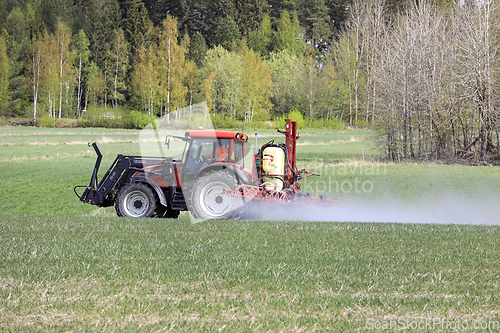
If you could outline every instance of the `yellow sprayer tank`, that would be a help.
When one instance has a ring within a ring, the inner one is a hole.
[[[279,147],[266,147],[263,152],[263,168],[264,174],[262,178],[264,183],[268,188],[281,191],[283,189],[283,185],[285,166],[285,153],[283,149]]]

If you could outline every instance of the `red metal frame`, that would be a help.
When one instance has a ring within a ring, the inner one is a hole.
[[[240,197],[244,197],[248,199],[262,200],[266,201],[283,203],[289,201],[290,197],[287,192],[277,191],[273,190],[269,190],[264,187],[260,187],[248,185],[241,185],[235,190],[230,190],[224,189],[222,194],[231,196]]]
[[[299,135],[297,131],[297,123],[290,119],[286,119],[286,125],[285,132],[280,132],[285,135],[285,143],[287,151],[286,172],[285,171],[286,181],[286,187],[289,188],[292,184],[296,171],[297,171],[296,166],[296,143],[298,138],[299,140]]]
[[[310,204],[329,206],[338,206],[341,204],[337,201],[325,199],[322,195],[318,198],[309,196],[309,193],[302,194],[298,180],[312,176],[319,176],[319,174],[314,173],[304,170],[297,170],[296,163],[296,153],[297,141],[300,137],[297,128],[297,123],[287,118],[286,123],[285,131],[278,130],[278,132],[285,135],[286,154],[285,179],[285,189],[281,191],[271,190],[261,185],[262,181],[261,177],[262,165],[261,155],[254,154],[252,173],[252,181],[258,186],[250,185],[241,185],[235,190],[223,190],[222,194],[230,196],[245,198],[249,200],[254,200],[272,202],[278,202],[282,204],[294,203],[298,202]]]

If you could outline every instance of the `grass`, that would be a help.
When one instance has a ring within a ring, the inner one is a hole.
[[[0,223],[0,330],[11,331],[239,331],[284,331],[291,332],[332,331],[367,331],[395,321],[399,331],[412,331],[400,323],[439,318],[451,321],[459,319],[468,323],[500,322],[498,243],[500,228],[495,225],[472,225],[496,221],[499,176],[496,168],[407,163],[380,164],[379,155],[368,142],[370,131],[302,131],[298,153],[298,166],[322,173],[322,178],[312,177],[303,181],[303,189],[347,201],[355,199],[363,205],[377,204],[382,201],[409,204],[449,197],[490,203],[485,208],[493,215],[489,221],[477,211],[466,217],[467,224],[335,223],[252,221],[217,221],[192,224],[186,214],[177,220],[159,219],[129,219],[115,217],[114,208],[100,209],[79,202],[73,192],[73,185],[88,184],[96,154],[85,144],[90,140],[98,142],[103,154],[102,175],[118,153],[140,154],[138,131],[91,129],[44,129],[0,127],[0,165],[3,171],[0,198],[3,202]],[[372,184],[372,191],[342,191],[342,184]],[[259,131],[259,144],[282,138],[272,131]],[[439,325],[435,331],[447,330]],[[335,180],[341,189],[335,191]]]
[[[51,328],[63,331],[79,328],[84,330],[151,331],[172,329],[176,331],[340,331],[366,329],[367,317],[379,320],[402,318],[439,318],[470,320],[499,320],[498,275],[500,264],[496,254],[499,227],[491,226],[329,223],[221,221],[193,225],[186,219],[168,222],[151,219],[39,217],[2,216],[0,253],[5,257],[0,266],[0,326],[12,330],[43,330]]]

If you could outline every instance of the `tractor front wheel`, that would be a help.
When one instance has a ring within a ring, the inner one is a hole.
[[[146,185],[139,183],[130,183],[121,189],[116,198],[115,207],[118,216],[127,217],[152,217],[155,212],[157,204],[155,196],[152,190]]]
[[[241,206],[241,198],[221,194],[224,189],[231,190],[235,190],[238,184],[233,174],[223,171],[212,171],[199,177],[193,184],[190,191],[187,202],[189,210],[194,217],[202,219],[228,219],[232,217],[237,213],[237,209]]]

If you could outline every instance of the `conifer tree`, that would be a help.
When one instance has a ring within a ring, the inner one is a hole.
[[[139,32],[139,15],[138,8],[136,0],[131,0],[131,1],[126,11],[126,16],[125,20],[124,27],[125,36],[130,46],[131,57],[134,57],[137,53],[141,46]]]
[[[96,66],[100,68],[104,68],[108,53],[110,37],[113,30],[111,22],[108,18],[108,10],[105,5],[105,0],[97,0],[90,3],[87,20],[88,24],[86,34],[90,42],[91,58],[95,63]]]
[[[240,31],[244,35],[248,35],[249,32],[254,31],[258,29],[263,16],[263,2],[259,0],[235,0],[235,9],[237,12],[237,19],[236,21]]]
[[[312,0],[307,3],[304,10],[305,22],[307,24],[306,35],[308,39],[317,50],[317,53],[327,50],[330,41],[332,36],[331,30],[328,24],[330,22],[330,18],[328,14],[328,9],[325,4],[325,0]]]
[[[226,49],[226,50],[230,50],[233,44],[237,42],[241,39],[241,34],[236,23],[232,17],[228,16],[221,19],[215,34],[215,45],[220,45]]]
[[[248,33],[248,47],[266,57],[271,50],[272,52],[273,46],[272,41],[273,35],[273,31],[270,17],[267,13],[263,18],[258,30],[252,31]]]
[[[9,116],[18,116],[23,115],[25,111],[23,106],[26,101],[26,76],[27,71],[25,67],[26,60],[30,58],[30,51],[31,41],[29,38],[29,29],[26,17],[21,8],[14,8],[9,14],[3,23],[4,29],[2,36],[6,44],[7,54],[9,61],[9,80],[10,102],[5,114]]]
[[[123,26],[124,34],[129,47],[129,53],[130,51],[129,60],[130,60],[129,67],[132,68],[136,57],[143,44],[144,45],[149,46],[150,31],[152,26],[152,23],[149,18],[147,9],[141,0],[131,0],[129,5],[126,10],[125,18]]]
[[[198,67],[203,67],[204,61],[207,51],[207,47],[205,39],[201,33],[195,33],[191,38],[187,56],[188,59],[194,61]]]
[[[6,108],[8,104],[9,100],[9,60],[7,56],[7,52],[6,45],[5,41],[0,34],[0,114],[3,114],[4,108]]]
[[[277,30],[274,36],[274,49],[278,51],[283,50],[287,50],[293,52],[296,37],[294,33],[290,16],[287,10],[283,10],[280,17],[279,21],[277,23]]]

